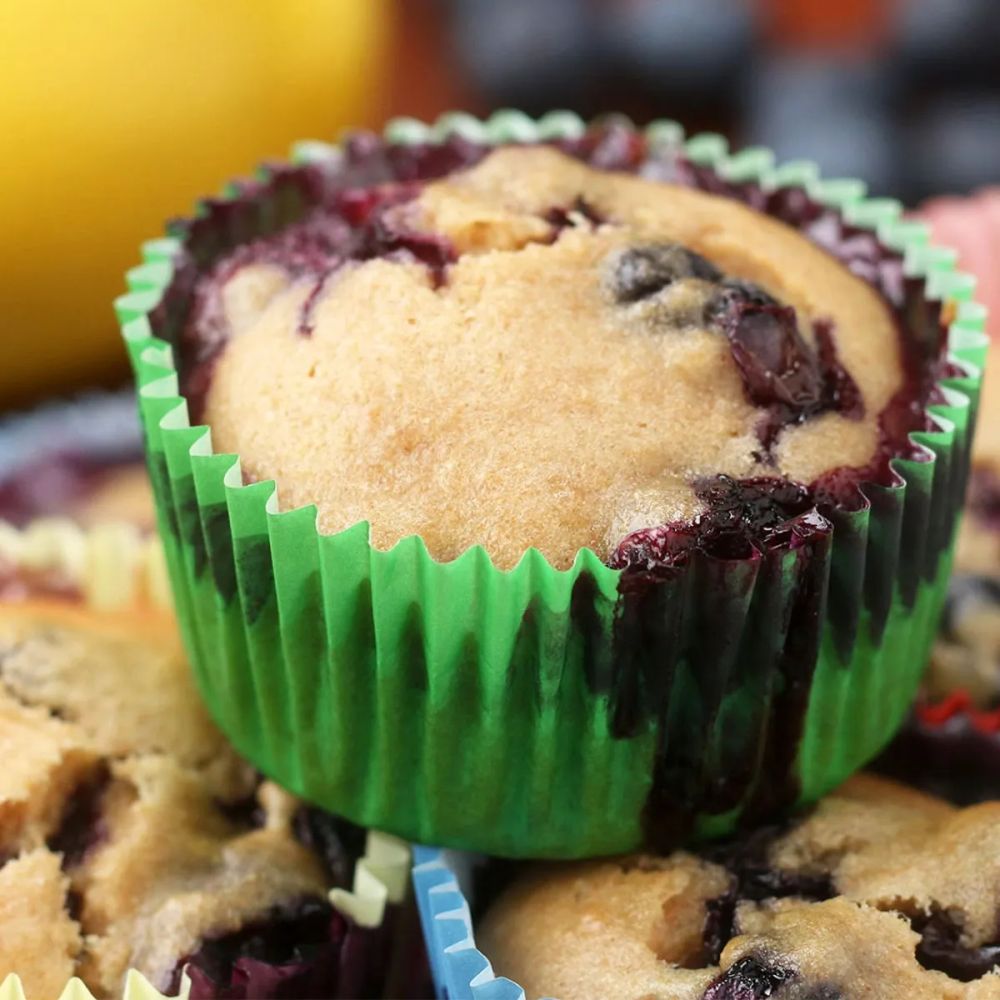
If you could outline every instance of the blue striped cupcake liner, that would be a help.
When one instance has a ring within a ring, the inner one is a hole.
[[[467,894],[477,856],[461,852],[414,846],[413,883],[437,995],[442,1000],[525,1000],[525,990],[509,979],[496,976],[488,959],[476,946],[470,906]]]

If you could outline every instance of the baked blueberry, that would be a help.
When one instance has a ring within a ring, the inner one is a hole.
[[[704,1000],[764,1000],[774,995],[785,984],[793,979],[794,973],[786,969],[770,966],[760,960],[750,957],[743,957],[736,962],[714,983],[705,991]]]
[[[883,779],[861,775],[821,801],[813,810],[780,825],[758,828],[730,841],[662,856],[650,855],[530,867],[513,877],[477,927],[477,938],[498,976],[513,978],[531,998],[551,996],[588,1000],[762,1000],[944,1000],[992,1000],[1000,995],[1000,905],[999,802],[964,810]]]
[[[704,257],[676,244],[661,243],[629,247],[615,254],[608,265],[608,284],[611,292],[617,302],[625,304],[633,303],[656,293],[677,281],[692,278],[715,283],[721,278],[721,273]]]

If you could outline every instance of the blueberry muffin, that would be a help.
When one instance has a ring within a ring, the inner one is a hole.
[[[95,393],[76,400],[47,404],[31,411],[0,420],[0,520],[21,526],[42,517],[68,517],[86,526],[111,521],[130,523],[151,532],[155,521],[150,490],[142,457],[141,437],[135,414],[135,401],[132,393]]]
[[[84,604],[101,609],[145,608],[163,613],[170,603],[163,553],[158,539],[145,534],[136,525],[125,522],[108,522],[85,528],[67,518],[43,518],[19,530],[0,520],[0,602],[22,601],[42,594]]]
[[[0,747],[6,759],[0,782],[0,976],[16,971],[30,996],[56,996],[71,976],[79,976],[99,998],[119,995],[126,971],[135,967],[160,990],[178,990],[184,970],[191,981],[191,997],[292,997],[421,995],[423,969],[416,953],[405,956],[406,968],[392,967],[393,954],[408,924],[391,905],[386,920],[364,927],[346,914],[356,911],[349,888],[365,843],[365,832],[305,806],[240,760],[211,721],[198,696],[172,618],[149,602],[98,613],[85,605],[79,592],[45,586],[48,577],[35,575],[8,589],[0,610]],[[344,904],[331,906],[331,889]]]
[[[890,451],[904,444],[886,416],[917,390],[892,309],[880,291],[800,232],[731,198],[624,172],[603,170],[553,147],[480,150],[476,164],[425,184],[398,182],[354,192],[277,236],[240,246],[201,280],[186,335],[189,356],[214,358],[214,367],[189,370],[187,385],[218,451],[237,453],[249,480],[277,478],[285,507],[317,503],[320,531],[332,533],[368,519],[375,547],[389,548],[406,535],[420,534],[434,557],[445,561],[480,543],[499,567],[512,568],[528,547],[537,547],[555,567],[567,568],[584,546],[618,567],[660,558],[691,544],[690,534],[714,536],[747,529],[756,540],[813,506],[810,489],[851,498],[851,486],[880,472]]]
[[[90,526],[108,522],[129,522],[151,533],[155,528],[155,515],[147,472],[144,462],[135,461],[104,469],[71,501],[65,513],[83,525]]]
[[[20,526],[42,516],[65,516],[87,526],[110,521],[123,521],[135,524],[148,532],[154,529],[155,518],[146,469],[142,462],[107,463],[77,455],[57,454],[28,464],[15,470],[0,483],[0,519]]]
[[[730,160],[668,127],[640,132],[618,120],[534,124],[511,112],[479,127],[461,115],[429,130],[404,122],[237,183],[148,247],[117,307],[140,386],[150,469],[181,612],[201,634],[234,635],[220,652],[193,651],[205,692],[240,691],[211,708],[244,754],[307,797],[409,839],[514,856],[571,857],[674,843],[821,796],[876,753],[907,710],[934,633],[965,475],[964,455],[982,348],[959,275],[903,266],[914,237],[890,204],[862,200],[852,184],[823,184],[799,167],[772,172],[759,155]],[[375,781],[361,785],[345,764],[360,741],[373,748]],[[970,337],[949,355],[948,326],[960,312]],[[520,794],[469,777],[508,772]]]
[[[529,998],[554,997],[564,1000],[760,1000],[765,997],[819,1000],[983,1000],[1000,996],[998,912],[1000,802],[960,809],[883,779],[860,775],[820,802],[809,814],[781,827],[761,828],[731,843],[663,857],[645,855],[536,868],[517,878],[489,909],[476,934],[496,973],[523,985]]]

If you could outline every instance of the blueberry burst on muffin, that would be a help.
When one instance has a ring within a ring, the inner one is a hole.
[[[990,1000],[1000,997],[998,909],[1000,902],[1000,804],[994,802],[962,810],[885,780],[861,775],[819,803],[811,813],[781,827],[767,827],[699,853],[678,852],[668,856],[640,855],[582,863],[539,866],[516,877],[485,915],[478,937],[497,974],[519,982],[528,996],[599,1000]]]
[[[365,832],[310,808],[257,775],[235,755],[207,716],[195,692],[172,618],[163,612],[142,608],[97,613],[63,585],[58,596],[9,585],[0,589],[21,599],[0,604],[0,742],[5,758],[0,783],[0,974],[18,973],[29,997],[55,997],[71,976],[79,976],[98,997],[119,996],[126,970],[137,968],[160,990],[176,991],[187,973],[191,997],[374,997],[403,994],[422,974],[419,960],[406,969],[392,968],[391,928],[402,920],[397,906],[366,928],[347,915],[353,897],[344,896],[365,843]],[[338,911],[329,900],[335,886],[349,902]],[[17,567],[0,559],[0,576],[12,577]]]

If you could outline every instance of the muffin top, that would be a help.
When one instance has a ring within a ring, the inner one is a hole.
[[[613,563],[620,542],[635,531],[704,517],[718,482],[815,484],[834,471],[867,469],[880,447],[880,417],[905,382],[896,318],[879,292],[794,228],[729,198],[640,176],[595,168],[551,147],[499,147],[473,166],[425,184],[390,183],[341,200],[337,212],[316,212],[291,230],[236,251],[201,280],[191,327],[204,343],[224,341],[205,395],[204,412],[217,451],[239,453],[246,477],[277,479],[283,508],[316,502],[321,531],[333,532],[368,519],[374,545],[387,549],[404,536],[420,533],[434,556],[445,561],[481,543],[499,567],[510,568],[531,545],[563,569],[585,545]]]
[[[477,937],[497,973],[523,985],[529,997],[619,1000],[757,1000],[764,997],[821,1000],[983,1000],[1000,997],[997,913],[1000,906],[1000,802],[961,809],[882,779],[860,775],[820,802],[811,813],[783,829],[762,829],[735,843],[710,847],[699,855],[681,852],[665,857],[637,856],[582,863],[540,866],[519,877],[488,911]]]
[[[259,776],[233,752],[209,718],[197,695],[172,619],[163,612],[123,610],[98,614],[71,597],[36,596],[0,606],[0,745],[6,760],[0,785],[0,970],[18,972],[29,996],[56,996],[71,976],[79,976],[98,997],[119,996],[126,970],[136,968],[161,990],[176,990],[185,966],[199,985],[198,996],[244,996],[222,991],[240,983],[268,994],[280,979],[288,996],[297,995],[294,974],[325,991],[334,982],[343,939],[359,932],[327,901],[330,887],[349,884],[353,860],[340,838],[339,821],[310,809]],[[277,976],[272,965],[298,961]],[[326,979],[313,979],[315,962],[323,967]],[[303,986],[301,995],[334,995]]]

